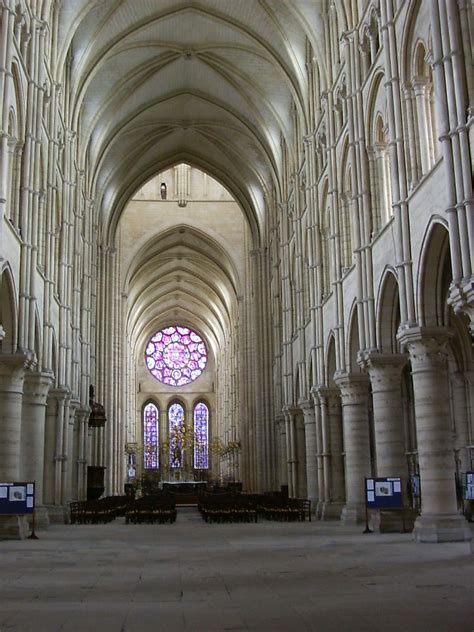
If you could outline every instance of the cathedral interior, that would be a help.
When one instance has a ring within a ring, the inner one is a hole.
[[[474,327],[474,226],[472,184],[474,140],[473,3],[465,0],[0,0],[0,545],[6,562],[0,573],[0,590],[8,602],[0,612],[0,629],[42,632],[90,629],[102,621],[102,631],[247,629],[262,630],[467,630],[472,570],[471,546],[474,506],[473,335]],[[175,525],[136,525],[132,514],[107,525],[82,525],[74,511],[125,500],[143,508],[152,496],[166,514],[170,498],[186,497]],[[259,524],[205,524],[193,503],[211,519],[220,493]],[[94,584],[116,604],[94,609]],[[369,616],[376,594],[379,598],[379,622]]]
[[[0,483],[34,482],[35,527],[47,533],[70,521],[70,502],[163,490],[163,486],[215,489],[310,500],[313,526],[325,524],[336,530],[364,524],[373,479],[376,496],[400,494],[401,512],[370,510],[370,525],[378,534],[406,526],[414,543],[469,542],[474,498],[473,373],[474,274],[472,173],[474,140],[473,4],[464,0],[0,0]],[[0,497],[0,539],[25,537],[29,517],[2,510]]]

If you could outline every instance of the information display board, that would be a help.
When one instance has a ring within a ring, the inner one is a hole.
[[[370,509],[401,509],[403,506],[401,477],[388,477],[386,478],[365,478],[366,507]]]
[[[465,496],[465,500],[474,500],[474,472],[466,472]]]
[[[35,486],[34,482],[0,482],[0,514],[5,515],[30,514],[34,513],[34,508]]]

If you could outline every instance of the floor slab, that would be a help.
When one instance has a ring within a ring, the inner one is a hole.
[[[126,525],[122,518],[106,525],[51,525],[48,530],[39,532],[40,540],[0,541],[0,632],[80,632],[88,630],[107,632],[189,631],[228,630],[350,632],[422,632],[426,630],[472,632],[474,560],[469,543],[416,544],[409,534],[362,534],[361,529],[320,522],[302,523],[208,524],[188,510],[179,514],[174,525]]]

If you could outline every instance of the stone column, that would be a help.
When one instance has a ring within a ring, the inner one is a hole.
[[[318,499],[318,477],[316,455],[316,431],[314,406],[312,402],[308,401],[299,402],[304,418],[305,443],[306,457],[306,476],[307,498],[312,502],[312,511],[316,511]]]
[[[0,478],[4,481],[18,481],[20,474],[20,448],[22,404],[25,371],[29,363],[27,356],[23,354],[13,354],[11,355],[0,356],[0,398],[1,402],[0,417],[1,438],[0,443]]]
[[[73,442],[76,419],[76,409],[80,406],[80,402],[76,400],[70,400],[66,415],[64,421],[63,450],[62,469],[61,503],[65,508],[67,518],[70,509],[68,509],[70,501],[73,499],[73,491],[72,486],[73,478],[74,456]]]
[[[322,408],[324,405],[327,425],[327,451],[328,487],[324,504],[321,509],[321,519],[325,520],[340,519],[344,503],[345,493],[343,429],[342,423],[341,402],[339,390],[335,388],[324,388],[322,387],[318,390]]]
[[[67,389],[50,389],[48,395],[45,417],[44,467],[43,490],[43,496],[48,512],[50,523],[64,523],[64,515],[63,508],[61,504],[60,493],[62,473],[61,472],[61,466],[63,458],[62,450],[63,432],[63,419],[65,407],[69,392]]]
[[[346,524],[355,524],[365,519],[365,498],[364,479],[371,475],[369,431],[368,406],[368,376],[361,374],[348,374],[341,373],[335,375],[335,381],[341,392],[341,400],[343,412],[343,427],[345,451],[346,503],[341,514],[341,523]]]
[[[469,429],[469,420],[471,408],[470,387],[473,375],[469,372],[457,372],[450,374],[452,397],[452,407],[454,418],[454,447],[456,451],[460,475],[464,478],[465,472],[470,470],[470,456],[468,447],[471,443]]]
[[[1,431],[0,444],[0,480],[7,482],[14,482],[19,480],[20,474],[20,449],[22,405],[25,369],[30,365],[31,358],[24,354],[4,355],[0,356],[0,427]],[[21,539],[27,536],[28,528],[25,516],[0,516],[0,539]]]
[[[297,483],[297,465],[295,439],[295,418],[293,409],[285,409],[286,431],[286,450],[288,474],[288,493],[290,497],[294,497],[296,495]]]
[[[35,481],[35,523],[38,528],[47,528],[49,524],[48,512],[44,505],[43,488],[44,466],[45,424],[46,403],[48,392],[52,382],[52,377],[51,373],[27,372],[25,375],[22,414],[21,437],[21,478],[26,481]]]
[[[370,378],[372,390],[375,439],[377,476],[384,477],[392,477],[401,476],[403,480],[403,487],[405,491],[408,473],[406,460],[401,390],[401,375],[408,358],[404,355],[398,354],[381,354],[375,353],[369,355],[365,364]]]
[[[90,413],[89,409],[81,409],[77,411],[78,425],[78,442],[77,465],[77,478],[76,487],[78,500],[85,500],[87,493],[87,456],[88,452],[87,448],[88,432],[88,422]]]
[[[317,447],[318,468],[320,483],[320,509],[322,515],[324,507],[329,501],[330,497],[330,462],[329,439],[329,427],[326,400],[322,392],[322,388],[318,388],[318,401],[320,414],[319,417],[319,426],[317,430]]]
[[[368,372],[372,388],[375,444],[376,458],[376,472],[378,477],[401,477],[402,483],[403,503],[407,505],[408,466],[406,456],[406,446],[401,385],[402,371],[409,357],[403,354],[380,354],[375,352],[368,354],[364,361],[364,365]],[[377,530],[388,531],[402,531],[404,524],[401,513],[392,511],[380,511],[373,517],[372,524]]]
[[[296,450],[297,466],[296,464],[297,475],[296,496],[300,498],[307,498],[307,485],[306,462],[306,450],[305,433],[304,418],[300,411],[295,416],[295,436]]]
[[[458,513],[455,484],[455,469],[449,399],[447,364],[447,346],[450,335],[447,329],[439,327],[431,328],[417,327],[404,330],[399,338],[410,354],[414,391],[416,426],[421,489],[422,513],[415,523],[415,539],[419,542],[466,541],[471,539],[471,532],[465,518]]]
[[[286,422],[285,417],[286,416],[282,415],[277,418],[277,422],[279,430],[279,446],[280,468],[280,472],[279,481],[280,487],[288,484],[287,454],[286,451]]]

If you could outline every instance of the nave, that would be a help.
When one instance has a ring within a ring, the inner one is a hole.
[[[24,494],[18,487],[35,484],[35,517],[39,530],[68,521],[70,503],[157,487],[170,483],[203,483],[213,487],[237,484],[247,493],[281,493],[311,500],[315,520],[357,526],[364,522],[366,491],[389,498],[396,487],[419,544],[469,541],[474,499],[474,371],[472,336],[474,329],[474,220],[472,202],[472,150],[474,146],[473,5],[463,0],[0,0],[0,482],[14,487],[0,520],[0,538],[23,537],[28,523],[18,507]],[[398,526],[378,507],[373,510],[380,532]],[[369,491],[364,479],[378,480]]]

